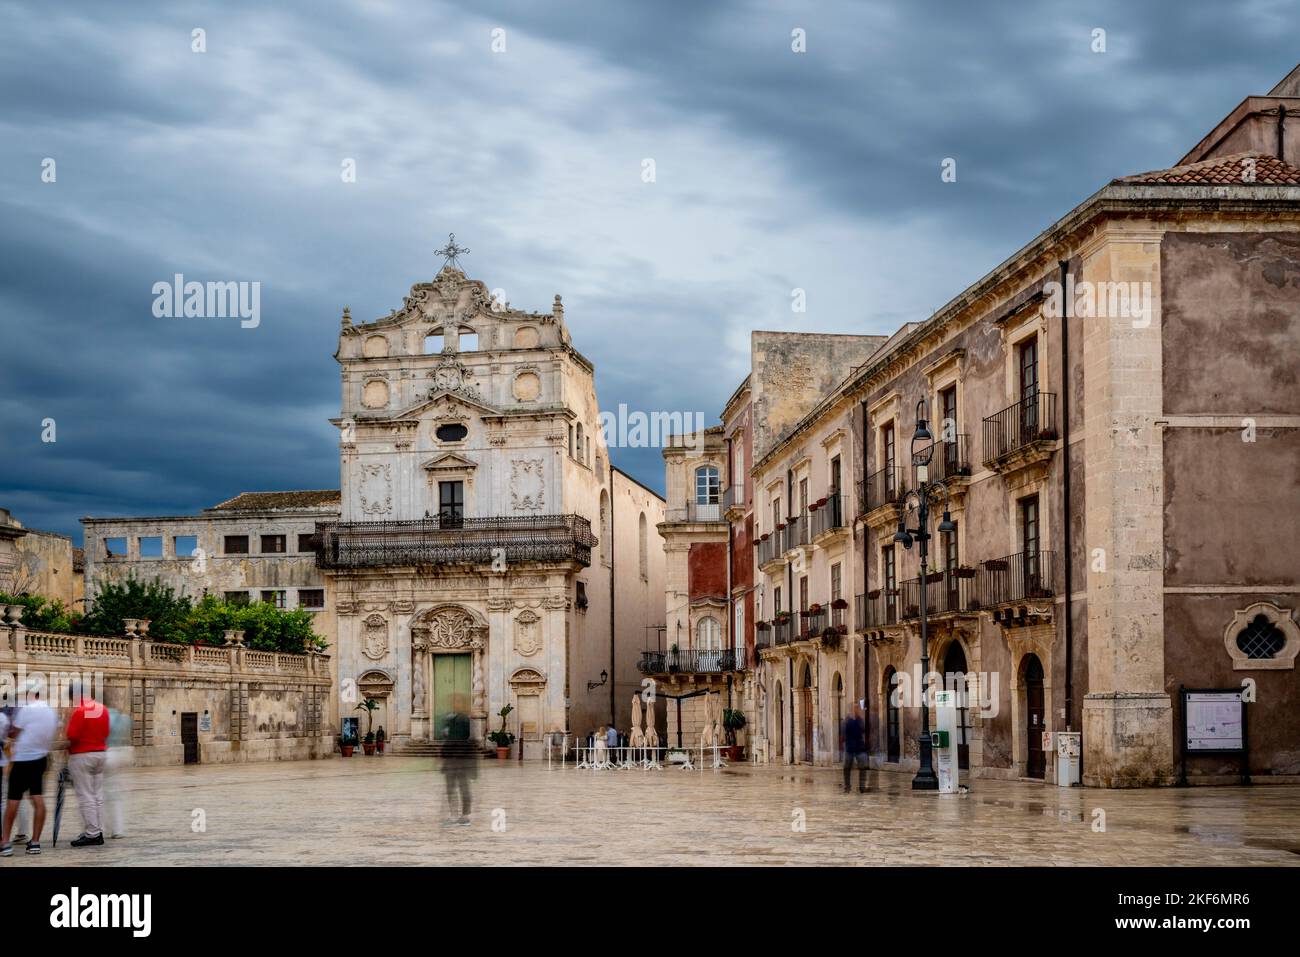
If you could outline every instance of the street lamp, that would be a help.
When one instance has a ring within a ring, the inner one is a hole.
[[[927,608],[926,595],[929,532],[929,495],[940,491],[944,498],[944,507],[937,531],[944,534],[955,531],[948,508],[948,491],[943,482],[929,483],[928,468],[934,452],[934,439],[927,426],[923,399],[917,405],[917,426],[911,443],[913,464],[916,474],[915,487],[902,495],[898,503],[900,514],[897,530],[893,540],[908,550],[914,541],[918,543],[920,564],[919,595],[922,678],[921,690],[922,730],[920,740],[920,765],[912,783],[913,790],[938,790],[938,780],[933,767],[927,688],[930,665],[927,628]],[[917,514],[916,528],[907,528],[907,513],[914,507]]]

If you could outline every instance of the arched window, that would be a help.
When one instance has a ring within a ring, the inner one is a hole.
[[[643,511],[639,518],[639,559],[640,575],[643,580],[648,580],[648,563],[649,557],[648,524],[646,516]]]
[[[425,336],[423,347],[423,353],[427,355],[443,353],[444,347],[444,339],[443,330],[438,329],[432,331]]]
[[[720,501],[720,482],[718,467],[709,465],[697,468],[695,472],[695,501],[697,505],[717,505]]]
[[[699,620],[697,627],[697,650],[708,652],[720,651],[722,647],[722,631],[719,621],[709,615]]]
[[[608,565],[611,561],[610,538],[610,506],[608,492],[603,488],[600,497],[599,509],[600,539],[600,553],[602,562]]]

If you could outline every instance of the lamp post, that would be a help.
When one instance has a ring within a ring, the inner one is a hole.
[[[947,506],[947,488],[942,482],[929,483],[928,468],[934,452],[934,438],[928,429],[925,414],[925,400],[917,402],[917,425],[911,443],[911,453],[916,479],[914,488],[904,493],[899,500],[900,517],[893,541],[909,550],[914,540],[919,546],[920,576],[918,580],[922,671],[921,687],[922,731],[919,741],[919,768],[912,782],[912,790],[938,790],[938,780],[933,765],[927,690],[930,665],[928,642],[926,589],[928,572],[929,512],[929,495],[941,491],[945,499],[942,519],[936,530],[942,533],[949,533],[955,530]],[[917,514],[917,526],[909,529],[906,524],[909,507],[914,507]]]

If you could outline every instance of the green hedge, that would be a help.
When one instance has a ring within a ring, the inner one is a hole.
[[[313,631],[313,614],[303,609],[285,610],[268,603],[232,603],[207,594],[196,602],[159,581],[145,582],[132,578],[102,585],[84,617],[43,596],[13,597],[0,593],[0,603],[25,605],[23,623],[32,630],[118,636],[123,634],[123,619],[150,619],[149,638],[157,641],[188,644],[223,645],[225,629],[244,630],[244,645],[259,650],[301,653],[309,650],[324,651],[329,644]]]

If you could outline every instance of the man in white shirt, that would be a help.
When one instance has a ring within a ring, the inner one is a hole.
[[[43,787],[49,752],[57,730],[57,715],[41,695],[42,682],[30,678],[24,688],[22,705],[14,716],[9,734],[14,738],[12,764],[9,774],[9,787],[3,821],[3,834],[0,838],[0,857],[12,856],[10,837],[19,806],[24,795],[30,795],[33,812],[33,833],[26,846],[27,854],[41,854],[40,841],[46,814]]]

